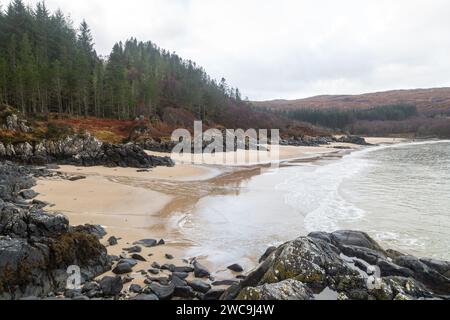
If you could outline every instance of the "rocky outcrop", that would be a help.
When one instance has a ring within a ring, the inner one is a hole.
[[[258,268],[247,276],[240,284],[232,286],[222,295],[222,299],[313,299],[326,291],[333,292],[336,298],[343,299],[365,300],[369,299],[384,300],[402,299],[400,300],[437,298],[446,299],[450,297],[449,262],[427,259],[419,259],[398,253],[395,259],[390,258],[389,250],[385,250],[365,233],[353,231],[340,231],[332,233],[317,232],[284,244],[274,250],[269,251]]]
[[[242,290],[236,300],[313,300],[313,293],[306,285],[299,281],[290,279],[275,283],[262,285],[255,288],[253,287],[247,287]]]
[[[52,174],[42,169],[38,170],[9,163],[0,163],[0,299],[18,299],[24,297],[45,297],[65,290],[68,276],[67,270],[69,266],[79,266],[82,283],[88,281],[110,269],[110,260],[106,252],[106,248],[98,242],[100,235],[89,231],[97,228],[89,226],[71,227],[66,217],[60,214],[49,214],[42,210],[42,205],[38,205],[29,199],[35,194],[25,191],[34,185],[33,177]]]
[[[345,143],[349,143],[359,145],[369,145],[371,144],[367,143],[365,139],[361,137],[352,135],[346,135],[348,136],[343,136],[339,138],[334,138],[335,143],[336,142]]]
[[[349,135],[343,136],[338,138],[330,136],[316,137],[305,136],[299,137],[291,137],[287,139],[283,139],[280,141],[280,145],[299,146],[311,146],[316,147],[314,146],[328,145],[333,142],[343,143],[347,143],[366,146],[371,145],[363,138],[358,136]]]
[[[292,137],[285,139],[280,140],[280,145],[293,146],[310,146],[315,147],[323,145],[328,145],[332,142],[334,141],[332,137],[326,136],[320,137],[303,136],[299,137]]]
[[[31,127],[29,126],[27,121],[23,119],[18,117],[16,114],[13,113],[9,115],[4,119],[4,125],[0,128],[16,132],[28,133],[32,131]]]
[[[0,143],[0,159],[14,161],[27,164],[33,164],[40,165],[52,163],[77,165],[80,166],[90,166],[101,165],[111,167],[124,167],[149,168],[159,166],[174,166],[173,161],[168,157],[157,157],[146,154],[142,148],[134,144],[115,145],[108,143],[104,143],[89,134],[69,136],[56,141],[48,140],[43,140],[32,144],[28,142],[13,144],[6,144]]]

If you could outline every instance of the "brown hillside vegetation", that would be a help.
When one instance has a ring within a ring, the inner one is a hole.
[[[66,114],[54,113],[23,116],[19,110],[5,105],[0,105],[0,141],[7,143],[17,143],[37,141],[44,139],[56,139],[70,134],[89,132],[101,141],[119,144],[131,141],[140,141],[147,139],[153,139],[157,141],[169,141],[173,131],[181,127],[193,132],[194,121],[199,120],[196,116],[184,108],[170,107],[165,108],[161,117],[156,116],[150,117],[139,117],[135,119],[123,120],[105,118],[74,116]],[[256,111],[245,105],[232,105],[223,112],[220,123],[216,123],[209,120],[203,121],[203,130],[214,128],[223,129],[280,129],[281,136],[285,137],[298,136],[320,136],[329,135],[330,132],[312,125],[284,118],[271,113]],[[6,118],[15,113],[20,119],[24,119],[32,129],[28,132],[20,132],[7,129],[2,124],[6,123]]]
[[[365,109],[378,106],[397,104],[406,104],[415,105],[420,113],[428,115],[441,114],[450,114],[450,88],[436,88],[432,89],[398,90],[357,95],[324,95],[304,99],[292,100],[277,100],[253,102],[254,107],[287,110],[306,108],[328,108],[351,109]]]

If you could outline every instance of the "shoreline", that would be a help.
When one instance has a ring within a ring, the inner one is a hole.
[[[57,171],[84,176],[87,178],[72,182],[49,179],[40,179],[34,189],[39,195],[37,199],[52,204],[48,211],[61,212],[67,216],[72,225],[95,224],[104,226],[108,234],[102,242],[107,245],[108,254],[118,256],[124,253],[123,248],[129,247],[136,241],[149,238],[165,240],[166,245],[150,248],[144,248],[140,254],[148,261],[138,263],[134,270],[148,270],[154,260],[160,263],[184,263],[188,260],[194,258],[187,255],[188,249],[193,245],[192,241],[179,232],[177,224],[171,218],[176,214],[190,211],[204,197],[211,195],[224,195],[237,192],[241,182],[260,174],[264,165],[254,166],[220,167],[177,164],[174,168],[160,167],[145,171],[127,168],[84,167],[62,166]],[[316,147],[281,147],[282,166],[289,162],[311,162],[330,157],[339,157],[363,146],[336,143],[330,146]],[[198,256],[198,260],[213,271],[213,276],[220,280],[230,279],[238,274],[226,271],[226,266],[218,266],[208,261],[207,257]],[[396,143],[394,138],[368,138],[368,143]],[[136,280],[132,283],[142,284],[145,278],[143,273],[134,272],[130,275]],[[112,235],[119,238],[118,245],[109,246],[105,240]],[[176,257],[169,260],[166,255]]]

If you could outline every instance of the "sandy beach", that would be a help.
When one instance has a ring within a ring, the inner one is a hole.
[[[188,255],[188,249],[193,243],[180,233],[172,218],[173,215],[188,211],[202,198],[209,195],[225,195],[239,191],[240,182],[260,174],[261,165],[231,166],[195,165],[187,163],[180,163],[180,159],[174,159],[177,164],[174,168],[160,167],[144,171],[128,168],[84,167],[62,166],[57,170],[64,173],[86,176],[85,180],[69,181],[56,178],[39,180],[34,190],[39,193],[38,199],[50,203],[49,211],[61,212],[67,216],[72,225],[93,224],[102,225],[108,233],[103,242],[107,244],[106,240],[112,235],[120,239],[118,245],[108,247],[109,254],[120,255],[125,247],[129,247],[136,241],[149,238],[165,240],[166,245],[150,248],[144,248],[141,254],[148,262],[141,262],[134,270],[148,270],[152,262],[181,264],[194,257]],[[305,161],[312,161],[325,156],[337,156],[343,152],[342,148],[358,149],[362,146],[341,143],[317,147],[300,147],[280,146],[280,162],[298,159]],[[381,138],[367,138],[368,143],[397,143],[399,139]],[[222,272],[215,274],[218,279],[230,277],[230,272]],[[138,284],[145,277],[138,272],[132,275]],[[203,257],[199,257],[205,265],[218,268]],[[173,255],[174,259],[167,259],[166,254]]]

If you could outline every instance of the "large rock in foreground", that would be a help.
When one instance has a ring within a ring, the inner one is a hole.
[[[374,300],[398,300],[439,298],[446,299],[450,297],[449,262],[427,259],[419,259],[396,252],[384,249],[365,233],[353,231],[340,231],[332,233],[317,232],[286,243],[266,254],[259,267],[238,285],[231,286],[223,295],[222,299],[278,300],[323,298],[324,293],[331,294],[335,299]]]

